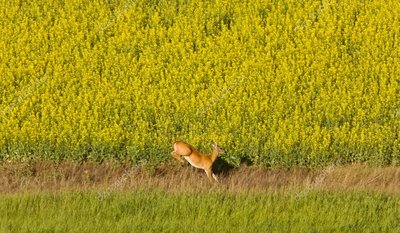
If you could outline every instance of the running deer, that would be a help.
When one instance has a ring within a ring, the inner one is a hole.
[[[176,141],[173,145],[174,151],[170,154],[183,165],[184,161],[182,157],[186,159],[192,166],[196,168],[203,169],[211,182],[213,178],[217,183],[218,181],[216,175],[212,171],[212,165],[215,160],[220,153],[224,153],[224,149],[218,146],[216,142],[212,142],[212,146],[213,150],[208,156],[198,151],[192,146],[182,141]]]

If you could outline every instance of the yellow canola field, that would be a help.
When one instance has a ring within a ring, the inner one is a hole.
[[[234,166],[244,162],[266,166],[323,166],[331,163],[366,162],[374,164],[400,164],[400,156],[400,2],[376,0],[321,1],[301,0],[129,0],[125,1],[57,0],[22,1],[12,0],[0,2],[0,158],[4,160],[42,159],[59,161],[64,159],[101,161],[106,159],[127,160],[136,163],[158,163],[168,160],[172,141],[179,138],[204,151],[210,150],[210,140],[215,140],[228,151],[221,158]]]

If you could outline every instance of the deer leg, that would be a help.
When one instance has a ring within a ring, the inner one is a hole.
[[[217,176],[213,173],[212,172],[212,176],[216,182],[219,182]]]
[[[184,161],[181,156],[174,151],[172,153],[171,151],[171,156],[172,156],[177,160],[179,161],[182,166],[184,163]]]
[[[212,183],[213,179],[217,182],[218,182],[218,180],[214,173],[213,173],[211,169],[204,169],[204,170],[207,175],[208,178]]]

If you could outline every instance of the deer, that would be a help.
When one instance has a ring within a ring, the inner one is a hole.
[[[212,142],[212,146],[213,150],[208,156],[196,150],[194,147],[187,143],[182,141],[177,141],[173,143],[173,147],[174,151],[171,152],[171,155],[183,165],[185,163],[182,157],[188,161],[193,167],[204,170],[208,178],[212,183],[213,179],[218,182],[216,175],[212,171],[212,166],[218,155],[224,153],[224,149],[218,146],[217,142]]]

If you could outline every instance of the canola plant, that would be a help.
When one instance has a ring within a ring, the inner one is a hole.
[[[215,140],[228,151],[221,158],[230,164],[237,165],[244,161],[260,166],[322,166],[333,163],[366,162],[379,165],[400,163],[400,6],[400,1],[330,0],[313,1],[307,0],[195,0],[104,0],[32,1],[13,0],[0,2],[0,160],[87,160],[100,161],[110,159],[137,163],[150,162],[163,162],[169,159],[172,141],[178,139],[185,140],[204,151],[210,150],[209,140]]]

